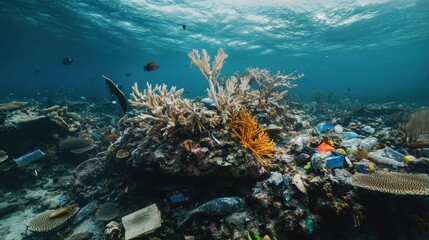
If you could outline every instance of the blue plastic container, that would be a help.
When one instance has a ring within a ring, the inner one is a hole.
[[[39,159],[44,156],[45,156],[45,152],[44,154],[40,149],[38,149],[34,151],[26,154],[14,160],[19,167],[21,167],[29,164]]]
[[[332,124],[326,123],[319,123],[316,127],[319,132],[321,133],[325,131],[329,131],[333,130],[334,126]]]
[[[344,166],[344,162],[345,160],[344,155],[340,155],[338,156],[332,156],[324,159],[325,163],[325,167],[328,168],[332,169],[333,168],[343,167]]]

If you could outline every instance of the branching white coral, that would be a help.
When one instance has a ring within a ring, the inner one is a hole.
[[[290,81],[296,80],[303,77],[303,74],[296,74],[296,71],[286,75],[283,75],[279,70],[276,74],[272,75],[270,73],[267,69],[252,68],[248,68],[244,74],[244,75],[257,83],[260,97],[259,102],[267,104],[269,103],[274,104],[281,100],[286,95],[288,91],[284,89],[281,89],[281,87],[292,88],[298,86]]]
[[[164,135],[168,135],[178,126],[186,128],[190,128],[191,132],[202,131],[207,128],[216,126],[219,122],[219,117],[215,113],[195,104],[188,99],[184,99],[180,97],[184,89],[177,90],[175,87],[171,87],[169,91],[166,85],[156,85],[153,89],[151,84],[147,83],[147,89],[142,92],[139,91],[137,83],[136,82],[132,88],[131,98],[129,101],[130,105],[138,109],[145,108],[149,110],[151,114],[140,113],[139,118],[152,122],[151,126],[148,130],[148,134],[162,133]]]

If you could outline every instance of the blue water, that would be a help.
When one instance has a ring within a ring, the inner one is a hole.
[[[105,97],[109,95],[100,74],[108,76],[118,84],[124,85],[124,90],[128,95],[135,80],[142,86],[147,82],[173,84],[191,91],[187,96],[192,97],[204,94],[207,83],[196,68],[189,69],[189,60],[186,54],[193,49],[206,49],[213,56],[221,46],[229,56],[221,75],[229,76],[248,67],[266,68],[272,71],[283,70],[287,72],[295,70],[306,75],[291,92],[304,99],[311,99],[316,90],[337,96],[363,99],[390,100],[429,101],[429,1],[357,0],[343,1],[335,0],[266,0],[262,1],[228,0],[215,1],[207,0],[161,1],[127,0],[59,1],[43,0],[1,0],[0,5],[0,98],[34,98],[51,96],[62,87],[69,95]],[[158,62],[160,68],[153,72],[143,72],[143,65],[150,61]],[[73,57],[77,59],[72,65],[66,66],[59,62],[65,57]],[[125,73],[132,73],[132,78],[125,77]],[[187,25],[188,30],[181,29],[183,24]]]

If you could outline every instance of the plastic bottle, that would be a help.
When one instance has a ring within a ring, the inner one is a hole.
[[[342,138],[347,140],[352,139],[358,138],[359,135],[357,133],[353,132],[343,132],[342,134]]]
[[[375,161],[376,162],[384,164],[391,165],[397,167],[403,167],[407,165],[405,163],[401,161],[397,161],[394,159],[387,157],[383,156],[383,150],[381,150],[377,151],[368,153],[368,157]]]
[[[372,134],[375,132],[375,129],[369,126],[366,126],[361,129],[367,133]]]
[[[393,159],[396,159],[394,160],[402,162],[406,156],[401,153],[397,151],[396,151],[389,147],[385,147],[385,149],[384,150],[387,155]]]
[[[349,148],[357,147],[361,144],[361,140],[357,138],[353,138],[355,139],[343,140],[342,139],[342,144],[340,144],[344,147]]]
[[[367,137],[369,138],[366,138],[361,141],[360,148],[363,150],[368,151],[372,149],[377,145],[378,141],[376,138],[372,137]]]
[[[44,154],[40,149],[38,149],[34,151],[24,155],[14,160],[19,167],[21,167],[29,164],[35,161],[44,156],[45,156],[45,152]]]

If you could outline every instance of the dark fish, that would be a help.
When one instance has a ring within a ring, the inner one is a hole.
[[[39,73],[39,70],[38,69],[34,71],[35,74]]]
[[[191,216],[195,214],[218,215],[223,215],[230,214],[236,212],[242,211],[244,208],[244,200],[240,198],[236,197],[227,197],[223,198],[217,198],[205,203],[198,207],[186,213],[182,221],[179,223],[178,228],[186,222]]]
[[[151,62],[147,63],[144,67],[144,71],[153,71],[159,68],[158,64],[154,62]]]
[[[65,58],[60,62],[64,65],[71,65],[76,59],[68,57],[66,58]]]
[[[182,25],[183,30],[187,30],[187,26],[186,25]]]
[[[127,102],[123,92],[113,83],[113,81],[103,75],[102,75],[112,95],[115,95],[124,113],[128,112],[127,111]]]
[[[190,94],[192,92],[189,90],[185,90],[184,93],[186,94]]]
[[[129,78],[132,76],[130,73],[126,73],[125,75],[128,79]]]
[[[350,88],[347,88],[348,92],[352,91],[350,89]]]

